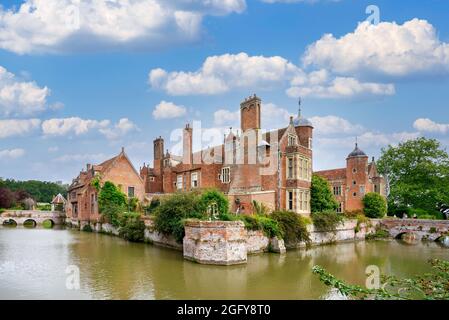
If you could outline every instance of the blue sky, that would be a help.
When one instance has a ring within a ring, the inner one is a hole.
[[[303,114],[315,124],[314,165],[316,170],[343,166],[357,135],[361,146],[370,156],[378,156],[382,147],[420,136],[436,137],[445,146],[449,146],[449,26],[447,22],[449,3],[443,0],[413,1],[366,1],[344,0],[287,1],[239,0],[219,1],[191,0],[124,0],[91,2],[82,0],[45,0],[9,1],[1,0],[0,19],[0,177],[8,178],[70,181],[86,163],[96,163],[116,154],[124,146],[136,167],[152,159],[152,140],[161,134],[168,140],[172,131],[183,126],[187,121],[200,120],[203,127],[236,127],[238,123],[237,111],[243,98],[255,92],[263,99],[263,125],[268,128],[287,125],[289,115],[297,112],[297,96],[303,99]],[[364,10],[373,3],[380,9],[380,25],[363,22],[369,15]]]

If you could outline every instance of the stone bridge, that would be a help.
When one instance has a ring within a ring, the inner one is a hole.
[[[65,213],[59,212],[46,211],[26,210],[9,210],[11,211],[6,211],[0,214],[0,225],[15,225],[24,225],[25,222],[32,224],[34,227],[42,225],[46,221],[50,221],[52,224],[52,226],[57,225],[63,225],[65,222]]]
[[[412,234],[418,240],[424,240],[435,241],[445,236],[449,236],[449,220],[431,220],[409,219],[384,219],[380,221],[382,228],[388,231],[391,237],[395,238],[399,238],[405,234]]]

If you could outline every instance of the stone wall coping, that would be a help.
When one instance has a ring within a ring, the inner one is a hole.
[[[232,227],[230,228],[237,227],[243,227],[244,229],[244,223],[241,221],[213,221],[193,220],[186,220],[185,222],[185,226],[188,227],[210,228],[227,228]]]

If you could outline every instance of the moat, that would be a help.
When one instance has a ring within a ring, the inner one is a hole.
[[[365,267],[376,264],[383,272],[400,276],[408,276],[428,271],[427,260],[431,258],[449,259],[449,250],[433,242],[410,245],[397,241],[354,242],[317,247],[307,250],[288,251],[286,255],[264,254],[250,256],[246,265],[228,267],[200,265],[184,260],[181,252],[157,247],[151,245],[130,243],[119,238],[106,235],[67,230],[55,230],[0,227],[0,299],[324,299],[329,291],[311,272],[313,265],[321,265],[336,276],[349,282],[363,285],[365,281]],[[80,268],[80,290],[70,290],[66,289],[66,267],[74,264]]]

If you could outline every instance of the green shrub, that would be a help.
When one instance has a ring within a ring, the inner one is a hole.
[[[6,210],[2,208],[0,208],[0,214],[5,212]]]
[[[387,211],[387,203],[384,197],[377,193],[368,193],[364,196],[363,200],[364,208],[365,215],[370,218],[382,218],[386,215]]]
[[[119,225],[119,216],[126,210],[127,200],[126,195],[119,190],[112,182],[106,181],[104,185],[101,188],[98,197],[99,212],[103,215],[107,222],[111,223],[113,226],[118,227]]]
[[[184,235],[184,220],[189,218],[204,219],[208,218],[201,210],[199,204],[199,195],[195,193],[179,193],[163,198],[159,207],[155,211],[155,229],[161,233],[173,235],[178,242],[182,242]]]
[[[387,230],[379,229],[374,232],[376,233],[366,235],[366,240],[370,240],[383,239],[389,238],[389,233]]]
[[[87,224],[83,226],[82,231],[87,232],[93,232],[93,230],[90,224]]]
[[[227,197],[223,193],[219,191],[214,189],[210,189],[205,191],[202,193],[198,202],[199,210],[204,214],[208,214],[210,218],[215,218],[210,216],[213,212],[212,206],[213,208],[215,205],[216,213],[218,216],[225,213],[228,213],[229,209],[229,201]]]
[[[154,214],[155,210],[160,206],[160,202],[161,203],[159,198],[155,198],[153,199],[152,199],[149,205],[144,207],[144,211],[145,215],[150,215]]]
[[[120,222],[119,235],[125,239],[132,242],[144,242],[144,236],[145,226],[144,221],[142,221],[139,213],[125,213],[120,216]]]
[[[259,215],[268,215],[270,212],[269,208],[264,204],[256,201],[257,200],[253,200],[252,205],[253,205],[254,213],[254,214]]]
[[[138,198],[134,197],[133,197],[129,199],[128,200],[128,210],[131,212],[135,212],[140,211],[140,204]]]
[[[270,217],[265,216],[253,215],[242,215],[237,217],[237,219],[241,220],[245,223],[245,228],[249,230],[259,230],[263,231],[266,236],[270,238],[275,237],[283,238],[283,234],[279,226],[278,222]]]
[[[339,214],[334,211],[329,211],[325,212],[322,212],[312,213],[312,217],[313,223],[315,227],[318,231],[336,231],[337,227],[343,223],[344,217],[340,214]]]
[[[99,210],[102,214],[104,207],[114,205],[118,207],[124,207],[127,203],[127,198],[125,194],[119,190],[111,181],[106,181],[104,185],[101,188],[98,197]]]
[[[310,235],[307,229],[306,223],[303,218],[299,215],[293,212],[289,211],[274,211],[270,216],[273,220],[277,221],[281,233],[282,233],[284,241],[288,244],[295,244],[299,242],[306,242],[308,245],[310,242]]]
[[[51,204],[39,204],[35,207],[37,207],[37,210],[42,211],[51,211]],[[23,209],[23,208],[19,206],[20,207],[17,207],[18,210]]]
[[[432,215],[422,215],[418,217],[419,219],[432,220],[436,220],[436,216]]]

